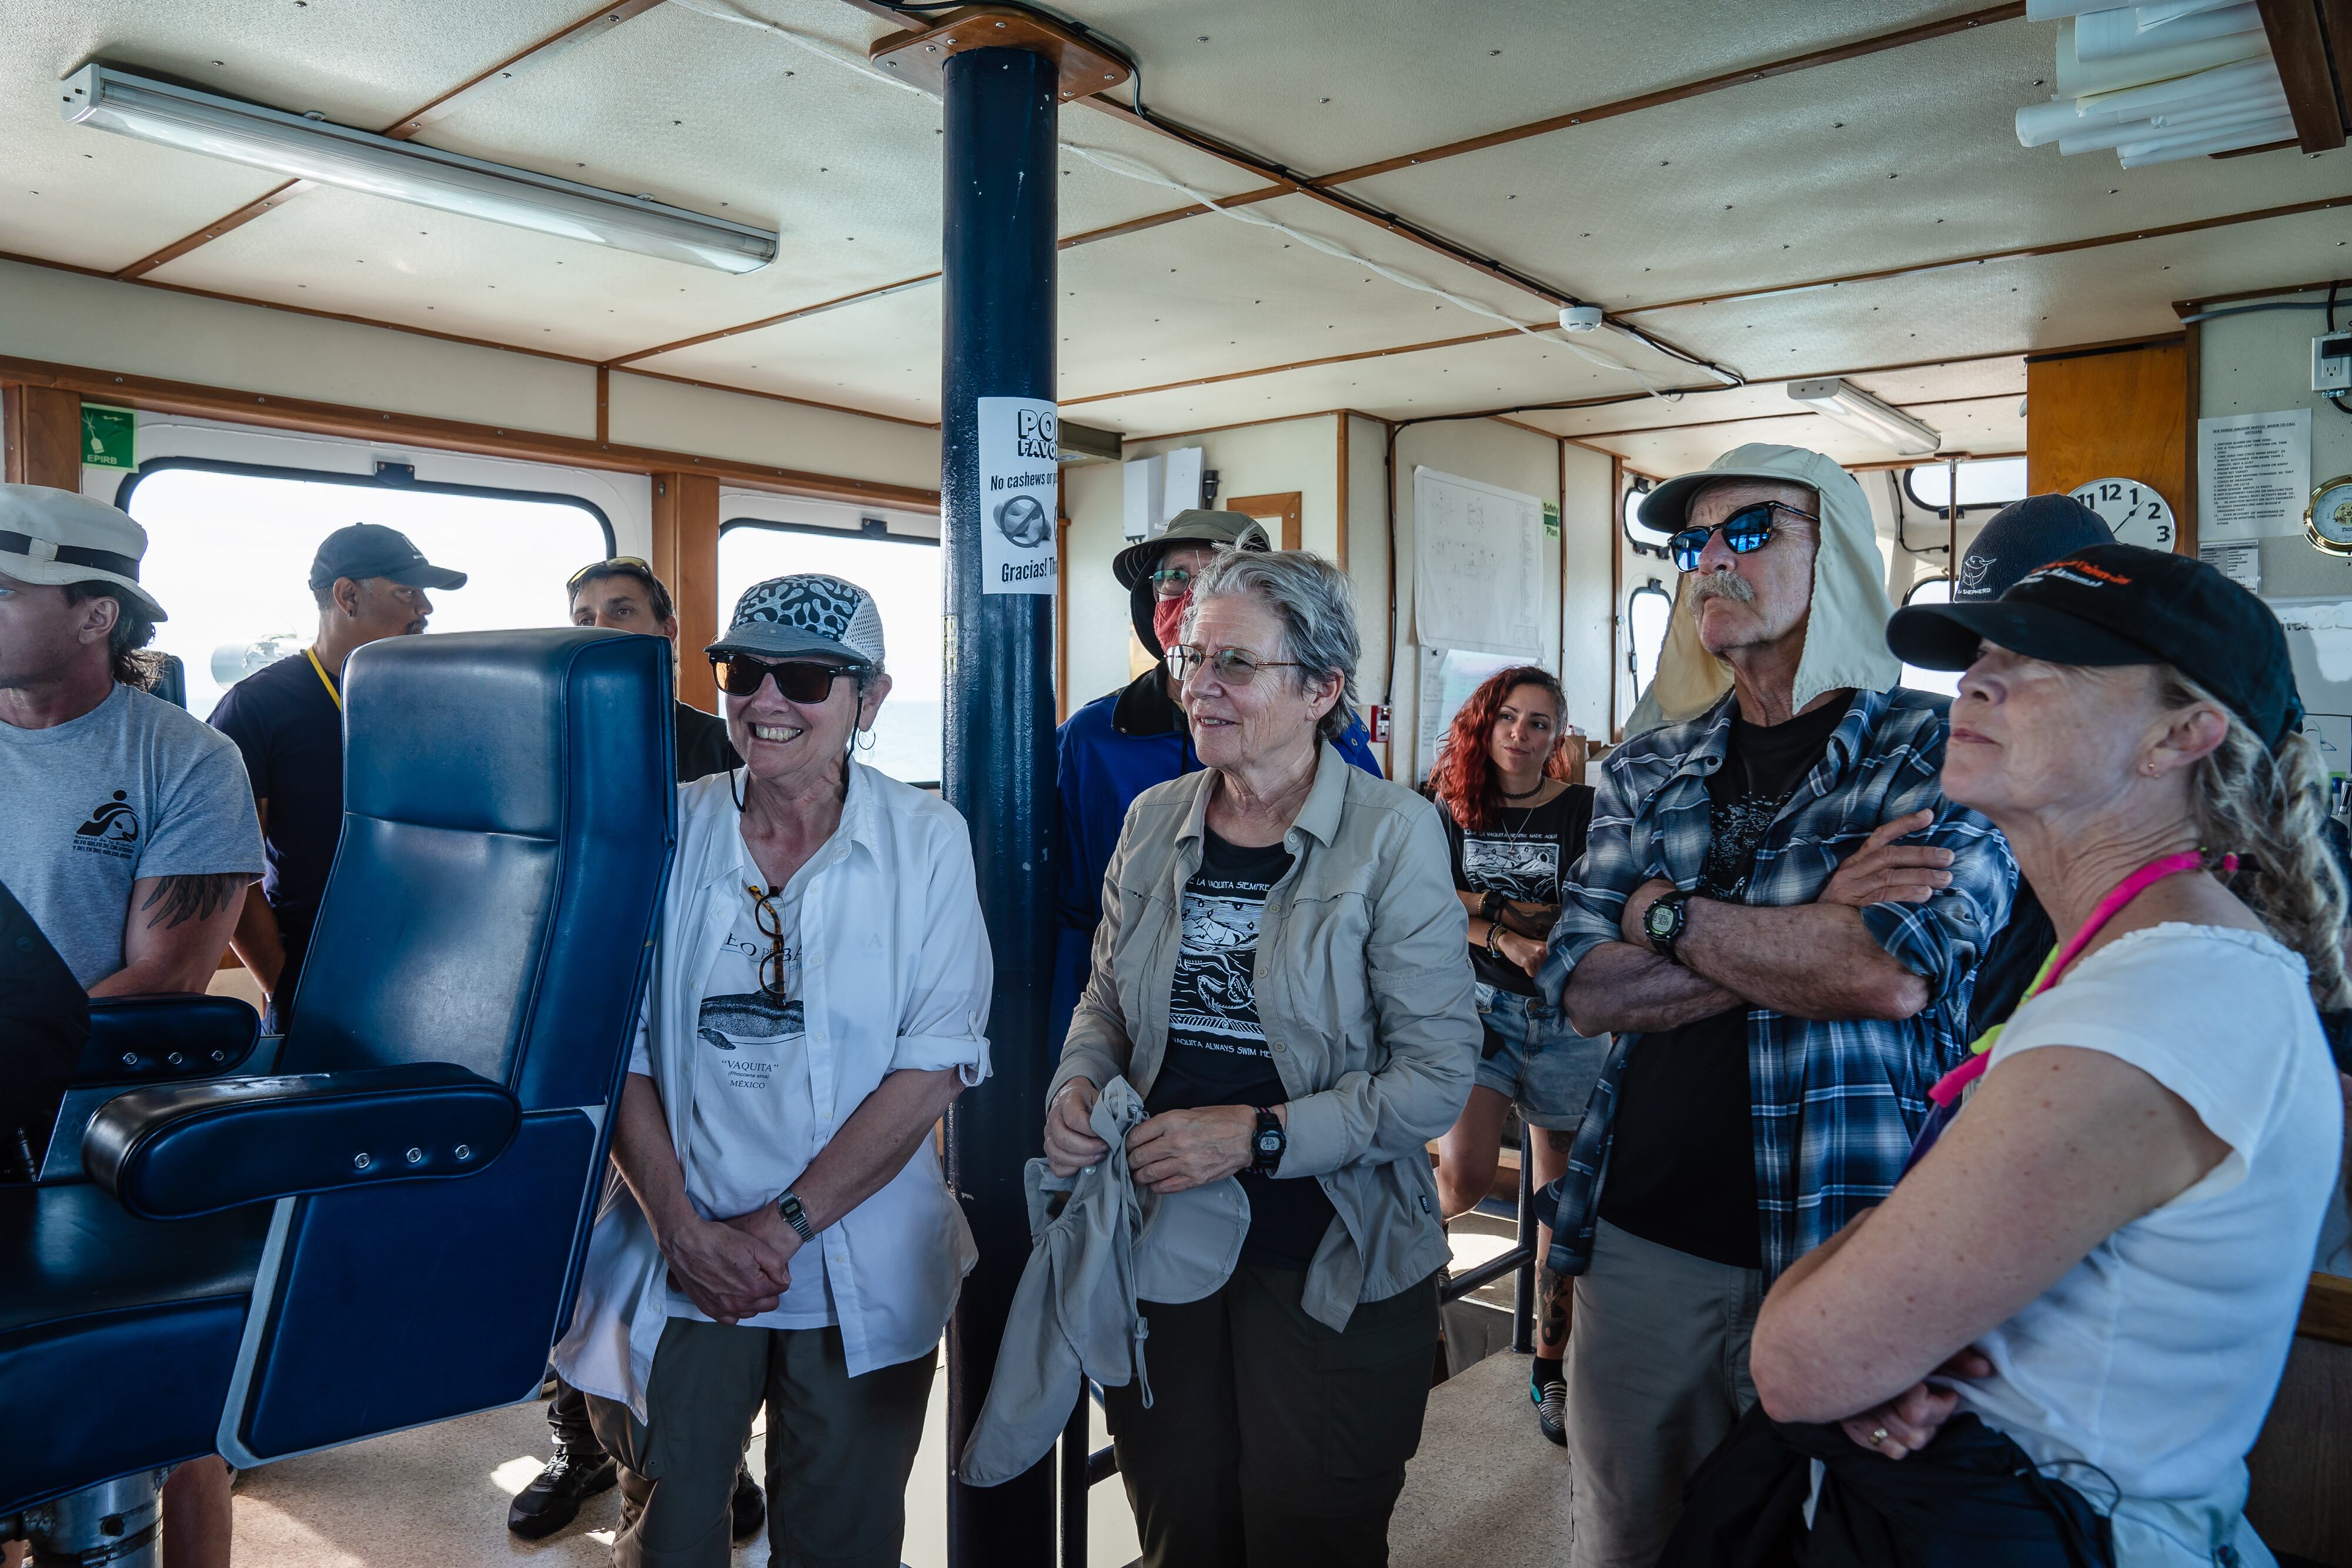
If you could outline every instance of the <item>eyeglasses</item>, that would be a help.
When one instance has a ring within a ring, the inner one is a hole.
[[[582,583],[593,576],[606,574],[618,570],[642,575],[650,580],[654,579],[653,567],[642,558],[629,557],[615,557],[592,562],[573,573],[567,582],[567,593],[576,594]]]
[[[827,701],[835,679],[857,674],[855,666],[804,660],[766,661],[738,653],[712,656],[712,667],[718,685],[728,695],[748,697],[757,695],[767,677],[774,676],[778,692],[786,701],[812,706]]]
[[[1151,572],[1149,579],[1157,598],[1163,600],[1180,599],[1190,592],[1194,580],[1199,574],[1188,569],[1181,568],[1163,568]]]
[[[1737,510],[1713,527],[1690,527],[1675,533],[1668,541],[1668,549],[1677,569],[1686,573],[1696,570],[1712,535],[1719,529],[1728,549],[1735,554],[1749,554],[1762,548],[1774,535],[1773,512],[1786,511],[1790,517],[1816,523],[1819,517],[1777,501],[1760,501]]]
[[[759,961],[759,978],[762,991],[779,1003],[791,1000],[786,984],[786,956],[783,947],[784,931],[782,916],[771,902],[783,891],[781,887],[763,890],[755,884],[745,884],[745,891],[754,901],[756,924],[761,934],[771,940],[770,951]]]
[[[1297,662],[1263,660],[1247,649],[1230,647],[1209,650],[1196,645],[1179,643],[1167,648],[1162,657],[1168,672],[1181,685],[1205,668],[1212,672],[1221,685],[1234,687],[1249,685],[1262,669],[1280,667],[1306,667]]]

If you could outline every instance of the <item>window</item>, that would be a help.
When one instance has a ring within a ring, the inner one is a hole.
[[[1643,526],[1639,519],[1639,509],[1643,499],[1654,487],[1651,480],[1644,476],[1633,476],[1622,499],[1621,511],[1622,528],[1625,538],[1637,555],[1651,555],[1662,559],[1666,559],[1665,540],[1671,536]]]
[[[1633,700],[1638,704],[1656,674],[1671,614],[1673,598],[1655,577],[1631,592],[1627,603],[1628,645],[1627,663],[1633,683]]]
[[[359,521],[382,524],[404,533],[432,562],[469,574],[465,589],[432,592],[431,631],[452,632],[568,624],[564,581],[574,567],[613,554],[611,528],[602,510],[584,501],[544,492],[500,491],[416,481],[406,465],[383,465],[375,476],[175,459],[152,461],[124,481],[116,500],[150,535],[141,577],[169,613],[152,646],[184,662],[190,712],[205,717],[228,686],[264,665],[309,646],[320,622],[307,575],[320,541],[335,529]]]
[[[1901,685],[1913,689],[1951,695],[1957,695],[1959,673],[1922,669],[1906,664],[1903,668]],[[1950,580],[1941,575],[1922,579],[1904,595],[1904,606],[1946,604],[1950,602]]]
[[[887,667],[894,684],[873,727],[873,748],[859,758],[887,775],[910,783],[936,785],[942,776],[942,553],[936,539],[883,533],[872,523],[866,531],[737,518],[721,525],[719,547],[719,624],[724,627],[743,591],[768,578],[803,572],[824,572],[855,583],[872,593],[883,621]]]
[[[1904,483],[1910,501],[1923,509],[1941,514],[1949,505],[1955,465],[1957,469],[1959,509],[1963,515],[1971,510],[1998,507],[2023,498],[2027,493],[2026,458],[2021,456],[1964,461],[1956,465],[1944,464],[1924,465],[1906,470]]]

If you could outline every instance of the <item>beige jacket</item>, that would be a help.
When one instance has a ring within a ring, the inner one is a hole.
[[[1263,906],[1255,972],[1255,1003],[1289,1103],[1283,1178],[1318,1179],[1339,1214],[1309,1267],[1302,1306],[1316,1320],[1342,1330],[1357,1302],[1387,1298],[1433,1273],[1449,1259],[1425,1145],[1458,1119],[1472,1084],[1481,1036],[1466,947],[1466,914],[1454,892],[1444,838],[1433,808],[1411,790],[1351,768],[1326,743],[1309,796],[1284,842],[1296,860]],[[1100,1086],[1120,1075],[1148,1096],[1165,1053],[1171,989],[1180,950],[1183,890],[1202,862],[1204,812],[1216,772],[1200,770],[1146,790],[1132,804],[1105,879],[1089,984],[1078,1002],[1047,1102],[1077,1076]]]

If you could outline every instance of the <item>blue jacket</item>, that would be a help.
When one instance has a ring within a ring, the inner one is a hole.
[[[1103,883],[1129,806],[1143,790],[1201,768],[1178,706],[1166,695],[1157,665],[1122,689],[1076,709],[1057,731],[1059,825],[1057,832],[1056,945],[1047,1036],[1057,1057],[1079,995],[1089,977],[1093,935],[1099,920]],[[1360,717],[1336,745],[1343,758],[1376,778],[1383,776]]]

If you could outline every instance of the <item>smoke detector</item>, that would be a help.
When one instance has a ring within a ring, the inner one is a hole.
[[[1559,308],[1559,323],[1562,329],[1573,333],[1590,332],[1602,324],[1605,314],[1601,307],[1588,305],[1571,305]]]

